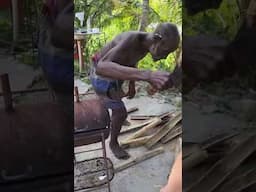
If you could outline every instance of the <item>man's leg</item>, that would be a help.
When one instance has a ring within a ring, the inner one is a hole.
[[[124,107],[112,109],[111,126],[111,134],[110,147],[114,155],[119,159],[127,159],[130,157],[128,153],[119,145],[118,138],[119,135],[123,124],[127,117],[127,112],[125,107],[123,106]]]
[[[124,123],[127,117],[127,111],[125,106],[120,96],[112,94],[112,98],[111,99],[109,98],[110,97],[100,96],[101,100],[103,100],[106,108],[110,109],[112,110],[111,121],[111,130],[110,137],[111,135],[110,142],[110,148],[115,156],[119,159],[127,159],[130,157],[128,153],[120,146],[118,141],[118,137],[120,133],[122,126]]]

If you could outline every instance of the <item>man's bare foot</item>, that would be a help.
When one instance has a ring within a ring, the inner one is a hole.
[[[130,158],[130,155],[121,147],[117,144],[113,144],[109,143],[111,144],[109,145],[112,151],[116,158],[121,159],[125,159],[123,160],[128,159]]]

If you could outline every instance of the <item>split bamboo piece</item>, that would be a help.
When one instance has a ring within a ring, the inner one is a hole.
[[[139,110],[138,107],[131,107],[133,108],[129,108],[127,111],[128,114]]]
[[[145,137],[140,137],[138,138],[125,141],[121,142],[121,146],[124,148],[133,147],[138,147],[143,145],[147,143],[146,142],[153,136],[143,136]]]
[[[163,127],[159,129],[157,133],[153,135],[153,137],[146,143],[146,147],[150,149],[151,148],[159,141],[170,131],[174,128],[177,123],[182,119],[182,115],[180,111],[179,113],[167,122]]]
[[[133,120],[147,120],[153,117],[151,116],[132,116],[131,114],[130,119]]]
[[[120,132],[120,134],[124,134],[135,130],[147,125],[151,123],[152,123],[152,119],[149,120],[145,122],[129,126],[129,127],[124,130]]]
[[[213,192],[230,174],[247,158],[255,151],[256,145],[256,136],[255,134],[250,136],[246,140],[236,146],[234,150],[222,159],[220,160],[211,167],[206,173],[206,174],[201,177],[198,182],[192,183],[194,184],[183,191],[188,192],[193,192],[204,191]],[[248,150],[243,150],[246,149]]]
[[[139,137],[144,136],[145,133],[149,130],[153,128],[162,122],[163,121],[159,118],[157,117],[153,119],[151,123],[147,125],[140,130],[138,131],[128,138],[128,140],[135,139]]]
[[[182,125],[180,124],[178,124],[170,131],[161,139],[161,143],[165,144],[166,143],[178,136],[182,133]]]
[[[172,136],[167,137],[162,141],[160,142],[164,144],[165,144],[180,136],[182,133],[181,129],[180,131],[175,132]]]
[[[131,115],[130,118],[132,120],[146,120],[152,118],[158,117],[162,119],[166,117],[170,116],[175,113],[173,112],[166,112],[164,113],[156,116],[148,115]]]
[[[149,151],[144,154],[143,154],[140,156],[132,158],[129,160],[121,164],[116,166],[115,169],[115,173],[119,172],[125,169],[135,165],[143,161],[151,158],[164,152],[164,148],[163,147],[159,147],[159,148]]]

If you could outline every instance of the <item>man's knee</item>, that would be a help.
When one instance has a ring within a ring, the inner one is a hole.
[[[120,108],[118,109],[113,109],[112,114],[112,116],[119,119],[119,120],[123,120],[123,121],[127,118],[128,114],[126,108]]]

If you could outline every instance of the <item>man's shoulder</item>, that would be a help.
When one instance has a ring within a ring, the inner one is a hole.
[[[116,37],[114,41],[117,42],[122,43],[120,42],[127,44],[134,44],[132,43],[137,42],[141,40],[145,35],[146,34],[138,31],[127,31],[129,32],[124,32],[120,34]]]

